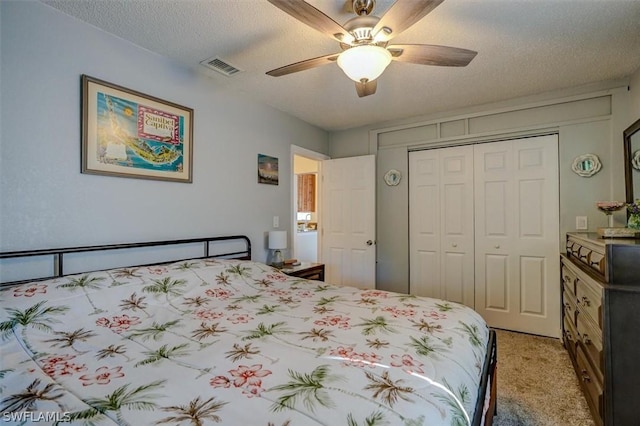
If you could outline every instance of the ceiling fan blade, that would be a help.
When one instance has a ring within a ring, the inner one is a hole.
[[[387,42],[417,22],[429,13],[445,0],[406,1],[404,0],[397,0],[380,19],[371,32],[376,42]]]
[[[286,75],[293,73],[302,71],[316,67],[336,62],[339,55],[339,53],[335,53],[333,54],[327,55],[302,61],[284,66],[267,72],[266,74],[275,77]]]
[[[371,95],[375,93],[377,88],[377,80],[373,80],[365,83],[359,82],[355,82],[356,90],[359,97],[363,97]]]
[[[342,43],[351,44],[354,40],[352,35],[340,25],[328,16],[305,1],[297,0],[267,0],[272,4],[307,25],[329,36]]]
[[[392,55],[392,59],[396,61],[427,65],[465,67],[478,53],[471,50],[446,46],[417,44],[404,44],[402,45],[390,45],[386,48]]]

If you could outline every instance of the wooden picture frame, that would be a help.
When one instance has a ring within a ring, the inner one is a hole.
[[[82,74],[82,118],[81,169],[82,173],[134,178],[161,180],[192,183],[193,135],[193,109],[170,102]]]

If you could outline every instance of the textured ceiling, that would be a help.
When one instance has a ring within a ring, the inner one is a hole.
[[[276,78],[265,75],[267,71],[295,62],[341,51],[337,42],[294,19],[265,0],[40,0],[47,4],[135,44],[206,73],[217,85],[238,91],[326,130],[336,130],[444,111],[602,81],[626,78],[640,67],[640,0],[446,0],[432,12],[393,40],[394,44],[438,44],[475,50],[479,55],[465,68],[438,67],[392,62],[378,81],[377,94],[363,98],[358,98],[352,81],[334,64]],[[354,16],[350,11],[350,0],[308,0],[312,4],[341,24]],[[232,77],[227,77],[198,65],[201,61],[216,56],[244,71]],[[381,16],[394,0],[378,0],[374,14]]]

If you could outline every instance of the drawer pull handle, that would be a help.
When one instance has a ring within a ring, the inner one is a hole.
[[[590,345],[592,342],[586,333],[585,335],[584,333],[583,337],[583,341],[585,345]]]
[[[457,246],[457,244],[456,243],[452,243],[452,247],[456,248]]]
[[[591,303],[588,297],[584,296],[583,296],[581,300],[582,300],[582,304],[587,307],[590,307],[591,305]]]
[[[500,249],[500,245],[495,245],[495,247],[494,245],[495,249]]]
[[[592,382],[591,381],[590,376],[589,376],[587,371],[584,369],[583,368],[581,372],[582,374],[582,380],[586,383]]]

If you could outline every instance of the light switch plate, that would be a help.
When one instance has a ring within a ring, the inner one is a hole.
[[[576,216],[576,229],[579,230],[587,230],[588,228],[588,221],[587,216]]]
[[[275,228],[279,228],[279,216],[273,216],[273,227]]]

